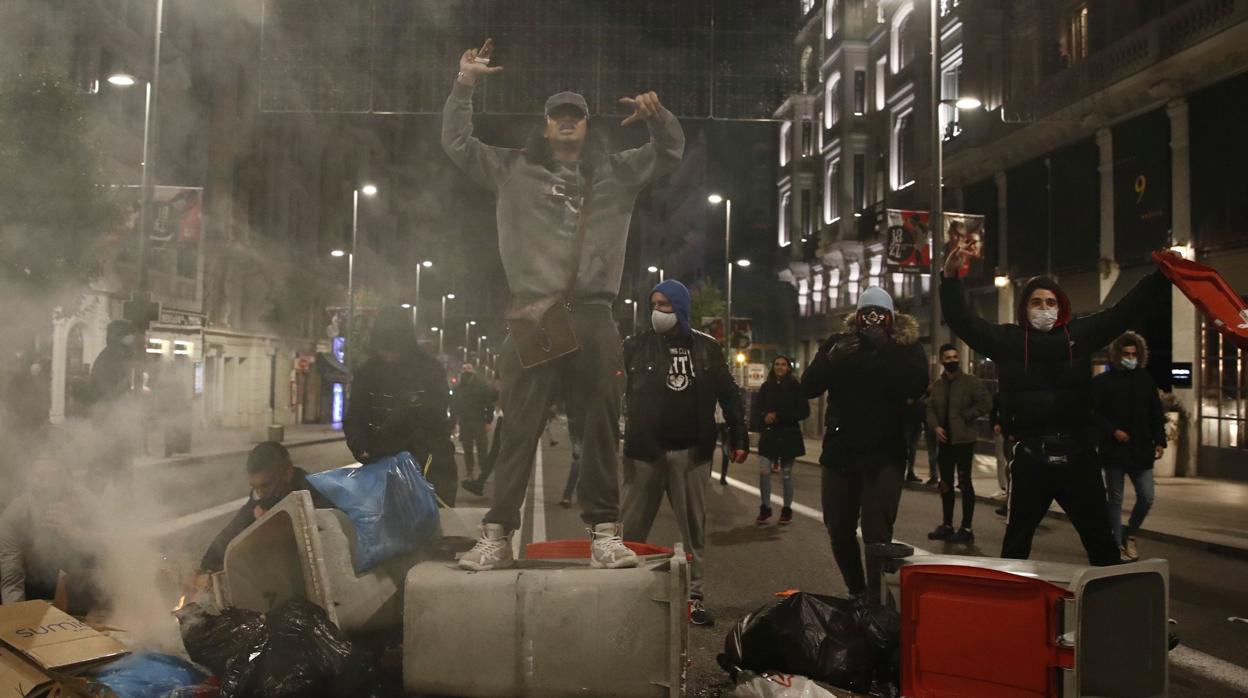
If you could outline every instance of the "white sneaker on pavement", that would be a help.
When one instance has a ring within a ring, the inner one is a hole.
[[[462,569],[474,571],[485,571],[512,567],[515,563],[512,552],[510,537],[502,525],[486,523],[481,526],[481,536],[472,549],[462,555],[458,561],[458,566]]]
[[[592,568],[605,569],[629,568],[638,566],[638,559],[635,553],[624,545],[621,535],[620,524],[613,522],[596,524],[590,531],[591,535],[591,564]]]

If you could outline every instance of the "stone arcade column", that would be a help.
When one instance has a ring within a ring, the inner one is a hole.
[[[1200,368],[1200,320],[1198,312],[1188,299],[1176,289],[1172,289],[1172,349],[1174,362],[1192,362],[1192,388],[1175,388],[1174,393],[1185,409],[1187,420],[1187,438],[1176,446],[1182,450],[1176,452],[1176,473],[1196,477],[1200,472],[1198,457],[1200,442],[1199,402],[1201,373]],[[1170,118],[1172,174],[1172,245],[1187,246],[1194,251],[1190,197],[1191,181],[1189,135],[1189,108],[1185,98],[1179,97],[1167,103],[1167,114]]]

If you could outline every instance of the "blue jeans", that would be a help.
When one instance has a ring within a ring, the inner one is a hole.
[[[782,475],[784,508],[791,508],[794,496],[794,485],[792,475],[792,470],[794,466],[794,459],[772,459],[760,458],[760,486],[761,506],[770,510],[771,490],[771,483],[770,476],[772,471],[773,463],[779,463]]]
[[[1110,465],[1105,467],[1105,474],[1109,517],[1114,537],[1120,546],[1124,544],[1126,537],[1134,535],[1139,529],[1152,506],[1155,494],[1153,470],[1151,468],[1130,472],[1120,465]],[[1136,501],[1132,510],[1125,531],[1122,525],[1122,507],[1125,476],[1129,476],[1136,494]]]

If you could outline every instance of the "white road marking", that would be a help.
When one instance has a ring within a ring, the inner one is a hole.
[[[543,451],[539,444],[535,458],[533,525],[532,542],[542,542],[547,540],[545,505],[544,498],[543,463]]]
[[[239,498],[158,524],[150,530],[150,536],[155,537],[161,537],[176,533],[219,517],[235,512],[248,501],[247,497]]]

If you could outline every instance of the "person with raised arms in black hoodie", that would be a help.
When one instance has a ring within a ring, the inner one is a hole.
[[[1094,413],[1091,357],[1121,333],[1148,305],[1158,302],[1169,283],[1159,271],[1146,276],[1117,305],[1086,317],[1074,318],[1069,298],[1054,279],[1035,276],[1023,287],[1017,310],[1017,324],[995,324],[972,314],[962,282],[956,275],[965,254],[955,249],[946,258],[940,284],[940,299],[948,325],[971,349],[997,363],[999,382],[998,405],[1001,428],[1015,440],[1010,457],[1011,487],[1009,495],[1007,525],[1000,556],[1026,560],[1030,555],[1034,533],[1055,499],[1063,509],[1078,532],[1091,565],[1110,565],[1120,562],[1120,552],[1106,515],[1106,493],[1097,458],[1098,419]]]

